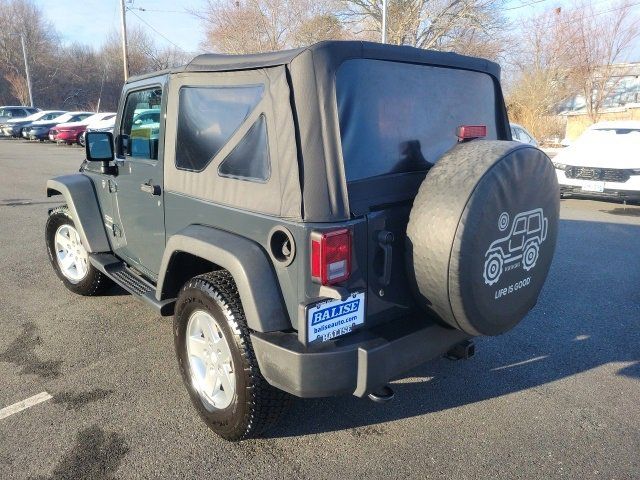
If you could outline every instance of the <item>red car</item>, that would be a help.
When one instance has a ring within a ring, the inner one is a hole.
[[[115,117],[116,113],[110,112],[103,112],[89,116],[79,121],[59,124],[52,128],[49,133],[49,139],[53,141],[62,142],[69,144],[79,143],[80,136],[84,133],[89,124],[97,121],[106,120]]]

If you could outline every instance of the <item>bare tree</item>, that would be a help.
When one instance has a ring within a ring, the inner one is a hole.
[[[294,33],[293,38],[293,45],[300,46],[310,45],[316,42],[326,40],[342,40],[346,39],[350,36],[337,17],[331,14],[320,14],[312,17],[301,23]]]
[[[221,52],[238,54],[274,51],[306,45],[322,40],[345,38],[346,34],[339,21],[328,9],[328,3],[323,1],[303,0],[235,0],[217,1],[209,0],[204,12],[192,12],[204,19],[206,30],[206,40],[202,46]]]
[[[14,97],[18,99],[21,105],[29,105],[29,94],[27,82],[24,76],[18,74],[14,72],[9,72],[4,75],[5,80],[6,80],[10,87],[10,92]]]
[[[22,53],[20,36],[24,37],[28,61],[30,66],[35,103],[40,103],[41,99],[40,92],[48,90],[51,84],[51,79],[57,72],[56,62],[51,60],[57,55],[59,42],[54,28],[45,18],[42,11],[32,0],[0,0],[0,80],[0,96],[16,98],[10,91],[12,87],[6,79],[10,73],[25,77],[24,64]]]
[[[542,139],[562,134],[555,115],[563,105],[579,96],[584,98],[586,110],[592,122],[597,122],[603,108],[624,75],[624,66],[617,63],[624,61],[638,35],[638,18],[633,16],[628,1],[600,11],[594,10],[591,0],[582,0],[569,10],[555,9],[526,20],[515,29],[518,47],[510,59],[510,69],[515,80],[507,83],[507,101],[511,118],[527,127],[537,138]]]
[[[509,60],[509,72],[508,79],[516,79],[504,83],[507,89],[507,101],[510,117],[515,121],[522,124],[537,138],[542,140],[560,134],[560,130],[556,122],[550,120],[555,114],[559,104],[571,96],[572,88],[568,81],[571,71],[570,63],[573,48],[566,38],[566,28],[557,11],[549,11],[523,21],[514,28],[518,39],[517,46]]]
[[[613,93],[617,88],[621,79],[628,73],[621,63],[627,60],[628,55],[635,42],[640,36],[640,25],[638,16],[635,17],[630,0],[623,0],[603,12],[595,11],[593,5],[589,0],[578,3],[566,16],[564,20],[567,26],[568,40],[573,47],[570,60],[571,72],[569,79],[574,88],[585,100],[586,109],[591,121],[597,122],[603,109]]]
[[[503,0],[390,0],[388,5],[387,20],[387,33],[388,43],[414,46],[419,48],[460,51],[464,53],[475,54],[479,53],[495,59],[503,48],[502,35],[504,24],[499,7],[503,4]],[[378,0],[342,0],[343,9],[340,16],[351,29],[355,33],[377,41],[380,37],[382,18],[382,2]]]

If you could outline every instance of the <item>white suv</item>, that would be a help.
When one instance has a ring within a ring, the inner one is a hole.
[[[640,121],[613,121],[594,124],[575,142],[557,155],[553,160],[562,195],[568,195],[615,198],[623,200],[640,200],[640,131]]]

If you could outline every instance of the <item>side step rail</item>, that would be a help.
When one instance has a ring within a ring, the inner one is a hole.
[[[163,316],[169,316],[173,314],[176,300],[175,298],[159,301],[155,297],[156,287],[151,283],[112,254],[104,253],[98,253],[96,254],[89,254],[89,259],[92,265],[94,266],[117,284],[132,294],[140,298],[155,309],[159,313]]]

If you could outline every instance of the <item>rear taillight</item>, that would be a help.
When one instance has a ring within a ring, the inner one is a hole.
[[[475,139],[479,138],[483,138],[487,136],[487,127],[484,125],[466,125],[464,126],[459,126],[457,133],[458,139],[461,141]]]
[[[313,281],[326,285],[332,285],[347,280],[351,272],[351,232],[347,229],[341,229],[327,232],[313,232],[311,235],[311,273]]]

